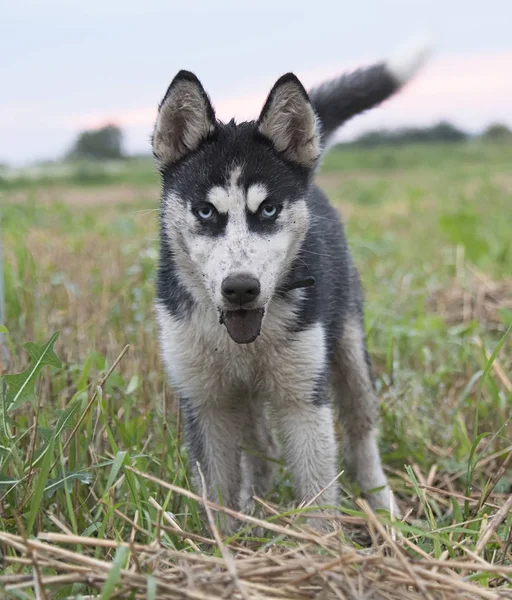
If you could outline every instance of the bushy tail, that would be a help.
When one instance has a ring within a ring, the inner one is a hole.
[[[427,57],[430,51],[430,44],[427,38],[423,38],[400,48],[393,57],[386,61],[339,76],[312,89],[308,92],[313,105],[322,123],[322,144],[324,148],[332,135],[342,124],[354,116],[366,110],[376,106],[391,96],[407,83],[416,73]]]

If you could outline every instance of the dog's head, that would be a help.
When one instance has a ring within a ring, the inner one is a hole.
[[[163,236],[170,249],[182,282],[197,301],[212,303],[232,339],[239,343],[251,343],[259,334],[265,310],[297,255],[308,229],[308,188],[320,154],[320,133],[317,118],[304,88],[293,74],[284,75],[274,84],[257,121],[238,124],[218,122],[208,96],[196,76],[181,70],[171,83],[160,105],[152,139],[153,151],[162,175],[163,191],[161,214]]]

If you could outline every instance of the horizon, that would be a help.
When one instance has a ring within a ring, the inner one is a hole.
[[[438,125],[445,124],[455,127],[459,131],[466,136],[465,139],[457,140],[453,140],[449,142],[440,140],[424,141],[419,142],[413,141],[403,142],[397,145],[406,145],[438,143],[462,143],[481,138],[492,125],[507,125],[497,121],[490,122],[480,130],[473,132],[458,127],[449,121],[445,120],[442,120],[421,126],[413,124],[403,126],[363,129],[360,134],[348,137],[346,140],[344,136],[334,136],[334,142],[330,143],[328,147],[332,148],[336,146],[353,145],[357,143],[361,137],[367,134],[405,133],[410,130],[426,130],[431,129]],[[118,158],[108,159],[102,159],[100,160],[115,161],[129,159],[153,159],[152,151],[150,146],[144,151],[126,152],[122,143],[121,148],[122,152],[122,156]],[[49,158],[36,160],[29,164],[24,167],[36,166],[46,164],[66,162],[68,160],[74,161],[64,154],[53,158]],[[94,128],[82,131],[91,131],[100,130],[105,127],[110,126],[119,127],[117,123],[110,122],[107,122]],[[369,151],[378,147],[371,145],[366,147]],[[395,147],[393,143],[387,145]],[[387,144],[383,142],[382,146],[386,146]],[[122,133],[124,133],[121,126],[120,128]],[[17,166],[12,165],[14,169]],[[12,166],[7,164],[8,167]]]

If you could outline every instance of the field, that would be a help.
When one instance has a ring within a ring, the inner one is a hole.
[[[371,150],[337,149],[328,154],[318,180],[341,211],[366,293],[366,326],[381,404],[381,447],[385,466],[405,517],[401,522],[388,515],[373,516],[342,473],[344,498],[337,529],[321,535],[304,526],[300,510],[291,510],[291,482],[283,465],[273,494],[260,501],[265,533],[253,530],[254,518],[238,536],[222,540],[205,528],[201,502],[189,485],[179,417],[159,359],[152,303],[157,250],[158,180],[149,162],[141,158],[122,165],[83,165],[79,168],[0,180],[0,209],[9,364],[0,356],[0,396],[0,582],[9,598],[290,598],[512,598],[512,333],[512,146],[472,144]]]

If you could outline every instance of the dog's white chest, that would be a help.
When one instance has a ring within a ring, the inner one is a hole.
[[[202,398],[207,402],[216,398],[226,400],[248,393],[255,394],[274,395],[278,389],[281,395],[297,396],[302,389],[305,393],[313,385],[318,375],[325,367],[325,348],[323,327],[318,324],[298,334],[290,334],[286,326],[287,321],[284,309],[280,307],[268,314],[260,337],[253,344],[243,345],[237,344],[230,339],[225,329],[212,314],[201,311],[194,312],[185,320],[174,319],[161,305],[157,309],[163,358],[172,384],[180,392],[189,397]]]

